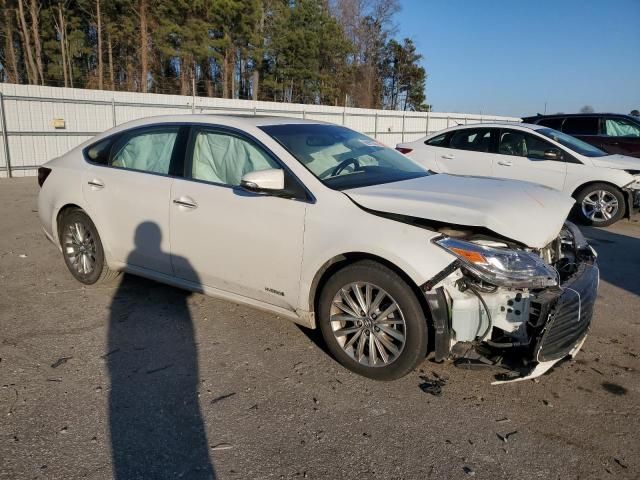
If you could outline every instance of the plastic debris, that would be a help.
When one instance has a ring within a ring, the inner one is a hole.
[[[442,393],[442,388],[446,383],[445,379],[439,378],[431,379],[425,375],[420,375],[420,379],[423,380],[423,383],[419,384],[419,388],[424,392],[436,396],[440,396]]]
[[[68,361],[74,357],[61,357],[55,362],[51,365],[51,368],[55,368],[54,369],[64,364]]]

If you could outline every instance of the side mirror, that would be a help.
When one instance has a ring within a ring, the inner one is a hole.
[[[558,149],[549,149],[544,152],[544,158],[548,160],[562,160],[563,156],[562,157],[562,152]]]
[[[240,186],[244,189],[251,192],[266,193],[278,193],[283,191],[285,187],[285,177],[283,169],[266,169],[264,170],[249,172],[242,176]]]

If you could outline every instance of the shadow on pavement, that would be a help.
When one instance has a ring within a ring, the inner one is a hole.
[[[204,423],[198,401],[198,365],[193,323],[187,303],[190,292],[181,290],[125,274],[112,301],[108,337],[107,361],[111,384],[109,395],[109,416],[114,478],[119,480],[139,478],[170,478],[215,479],[215,472],[210,458]],[[160,251],[161,231],[155,223],[145,222],[136,228],[136,250],[131,255],[144,248],[145,256],[156,255],[161,258],[170,254]]]
[[[604,229],[591,227],[580,227],[589,242],[597,252],[601,279],[609,283],[636,295],[640,295],[640,239],[635,238]]]

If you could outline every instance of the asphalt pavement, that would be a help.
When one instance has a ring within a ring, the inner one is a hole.
[[[390,384],[372,381],[346,371],[327,354],[318,335],[277,316],[127,275],[108,286],[83,287],[67,271],[59,252],[41,233],[36,207],[36,178],[0,180],[0,479],[206,478],[233,479],[301,478],[320,479],[520,479],[640,478],[640,223],[626,220],[606,229],[583,229],[600,256],[601,281],[591,333],[577,358],[561,365],[539,379],[492,387],[495,370],[469,371],[425,360],[418,370]],[[442,387],[428,393],[419,387],[426,379]]]

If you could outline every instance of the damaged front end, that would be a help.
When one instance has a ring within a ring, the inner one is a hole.
[[[563,358],[575,355],[583,343],[590,325],[598,287],[599,277],[595,251],[590,247],[576,226],[567,222],[555,240],[542,249],[529,249],[505,239],[460,230],[442,231],[443,235],[434,239],[434,243],[448,251],[457,258],[452,264],[422,286],[432,317],[435,334],[435,361],[453,359],[457,366],[471,368],[498,365],[507,369],[508,373],[502,376],[501,381],[512,381],[539,376]]]

